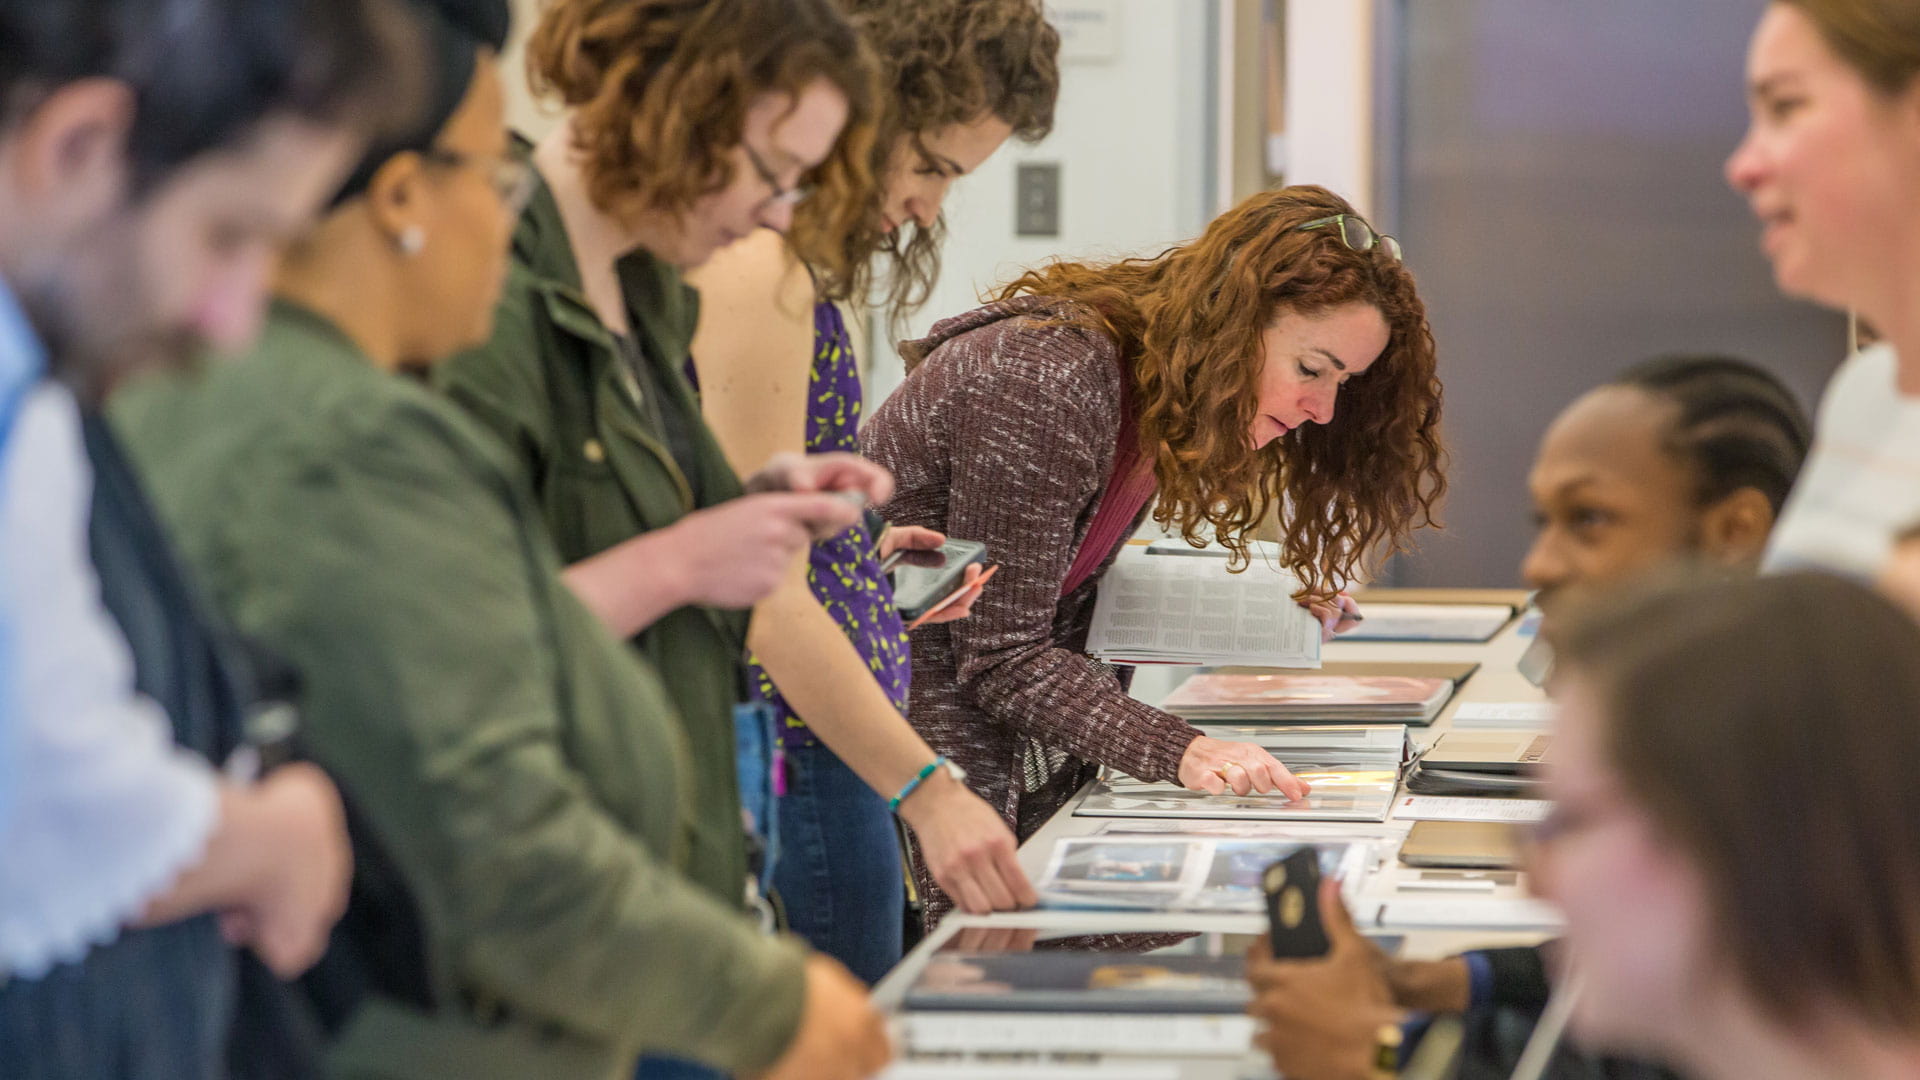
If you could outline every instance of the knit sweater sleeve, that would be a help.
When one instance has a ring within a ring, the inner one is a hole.
[[[1061,588],[1076,553],[1076,538],[1104,489],[1120,419],[1116,355],[1107,338],[1075,329],[1011,320],[986,337],[994,352],[955,390],[947,414],[951,469],[948,524],[951,535],[984,541],[1001,569],[968,618],[951,625],[960,694],[993,719],[1031,738],[1144,780],[1175,780],[1182,755],[1198,732],[1181,719],[1129,697],[1111,670],[1055,639]]]

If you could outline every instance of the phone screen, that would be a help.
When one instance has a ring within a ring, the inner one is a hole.
[[[912,619],[932,608],[963,585],[968,565],[987,562],[986,546],[980,542],[949,539],[938,552],[916,553],[926,555],[938,555],[938,564],[931,566],[920,565],[920,560],[904,561],[894,570],[894,597],[896,606],[903,616]]]

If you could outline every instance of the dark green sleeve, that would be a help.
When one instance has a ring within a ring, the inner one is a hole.
[[[365,418],[365,429],[340,433],[337,450],[273,483],[254,485],[238,567],[237,619],[298,663],[308,676],[307,725],[318,758],[338,774],[404,873],[426,919],[435,971],[450,973],[462,991],[615,1045],[674,1053],[740,1071],[764,1068],[785,1049],[798,1025],[804,990],[802,951],[792,940],[771,938],[691,884],[599,803],[567,759],[581,752],[579,730],[563,725],[560,665],[622,664],[612,688],[640,708],[667,700],[656,679],[604,633],[583,635],[592,652],[558,656],[553,638],[555,593],[528,579],[546,548],[513,516],[503,477],[479,464],[472,440],[424,402]],[[671,786],[671,714],[607,724],[590,748],[631,758],[641,799],[650,775]],[[561,591],[556,602],[564,619],[592,620]]]
[[[516,266],[511,273],[500,303],[496,305],[493,331],[488,343],[433,366],[431,383],[510,447],[516,463],[530,479],[541,475],[553,451],[552,405],[541,352],[548,342],[536,316],[541,300],[536,283],[524,269]]]

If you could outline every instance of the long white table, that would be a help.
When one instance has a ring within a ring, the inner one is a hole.
[[[1046,910],[978,916],[955,914],[907,956],[874,991],[883,1009],[898,1010],[903,993],[918,977],[930,957],[955,935],[1030,928],[1081,933],[1178,931],[1218,932],[1222,948],[1241,949],[1266,928],[1262,916],[1240,914],[1136,913]],[[1409,729],[1422,748],[1450,728],[1453,715],[1464,702],[1516,702],[1541,700],[1544,695],[1519,673],[1516,663],[1531,641],[1516,618],[1490,642],[1473,644],[1373,642],[1332,642],[1324,649],[1324,661],[1476,663],[1480,665],[1430,727]],[[1522,944],[1542,939],[1540,930],[1498,928],[1403,930],[1365,927],[1366,915],[1390,898],[1407,898],[1399,886],[1419,873],[1400,866],[1392,856],[1411,823],[1389,819],[1387,823],[1288,822],[1288,830],[1334,837],[1391,833],[1394,840],[1383,847],[1384,862],[1371,874],[1354,907],[1364,930],[1403,937],[1400,955],[1415,958],[1444,956],[1469,948]],[[1116,1067],[1139,1068],[1139,1080],[1193,1080],[1270,1075],[1258,1056],[1193,1058],[1176,1053],[1160,1056],[1111,1055],[1089,1062],[1089,1076],[1128,1080]],[[1057,841],[1066,837],[1093,834],[1115,818],[1074,817],[1078,795],[1020,847],[1019,859],[1030,876],[1039,879]],[[908,1060],[899,1072],[901,1080],[968,1076],[1017,1077],[1019,1063],[1002,1060],[979,1063],[975,1072],[963,1062],[924,1062]],[[1155,704],[1192,669],[1142,669],[1135,678],[1134,695]],[[1525,898],[1524,874],[1517,885],[1450,897],[1461,904]],[[1072,1071],[1052,1071],[1045,1076],[1074,1076]],[[1132,1022],[1169,1018],[1128,1018]]]

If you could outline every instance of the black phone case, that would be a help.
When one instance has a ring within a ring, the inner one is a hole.
[[[1317,851],[1304,847],[1268,867],[1262,878],[1268,912],[1272,953],[1277,959],[1308,959],[1323,956],[1330,950],[1331,944],[1322,925],[1318,902],[1321,874]]]

